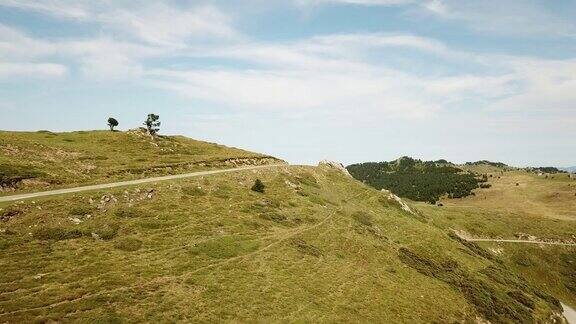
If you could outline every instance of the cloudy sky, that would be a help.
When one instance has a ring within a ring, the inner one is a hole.
[[[389,160],[405,155],[428,159],[444,158],[458,162],[487,159],[518,165],[576,165],[576,0],[269,0],[175,1],[113,0],[0,0],[0,130],[52,130],[105,129],[108,115],[118,118],[121,130],[139,126],[150,111],[160,114],[163,134],[179,134],[271,154],[295,163],[314,163],[324,158],[346,162]]]

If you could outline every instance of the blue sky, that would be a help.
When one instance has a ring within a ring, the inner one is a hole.
[[[518,165],[576,165],[576,2],[572,0],[300,0],[172,1],[0,0],[0,128],[8,130],[52,130],[105,129],[108,115],[118,118],[121,130],[139,126],[149,111],[160,114],[163,134],[178,134],[275,155],[291,162],[311,164],[325,158],[347,163],[396,159],[403,154],[425,159],[445,158],[457,162],[487,159]]]

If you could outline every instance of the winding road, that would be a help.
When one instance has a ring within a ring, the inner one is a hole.
[[[6,202],[23,200],[48,196],[59,195],[79,192],[97,190],[134,185],[171,180],[195,177],[217,174],[251,170],[273,168],[277,167],[288,166],[287,164],[271,164],[269,165],[251,166],[226,169],[203,171],[181,174],[147,178],[141,179],[117,182],[77,187],[30,193],[5,196],[0,197],[0,202]]]

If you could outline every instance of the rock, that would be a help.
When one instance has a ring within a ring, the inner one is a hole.
[[[388,194],[390,199],[392,199],[399,203],[401,208],[406,211],[412,214],[415,214],[407,204],[399,197],[394,194],[388,190],[384,189],[381,190],[381,191]]]
[[[93,232],[91,234],[92,238],[96,239],[94,240],[99,240],[101,239],[99,235]]]
[[[295,184],[288,180],[285,180],[285,184],[289,187],[296,190],[300,190],[302,188],[299,185]]]
[[[69,217],[69,220],[73,222],[73,223],[77,225],[83,222],[81,221],[83,220],[78,219],[80,218],[75,218]]]
[[[333,168],[341,172],[347,176],[351,178],[353,178],[352,177],[345,167],[341,163],[327,160],[323,160],[319,162],[318,166],[321,167],[326,167]]]

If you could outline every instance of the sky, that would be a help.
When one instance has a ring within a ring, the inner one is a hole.
[[[428,160],[444,158],[458,163],[486,159],[521,166],[576,166],[576,0],[220,0],[207,1],[91,0],[0,0],[0,130],[66,130],[107,129],[106,118],[115,117],[123,130],[140,126],[148,113],[160,114],[162,134],[177,134],[269,154],[297,164],[314,164],[325,158],[346,163],[392,160],[405,155]]]

